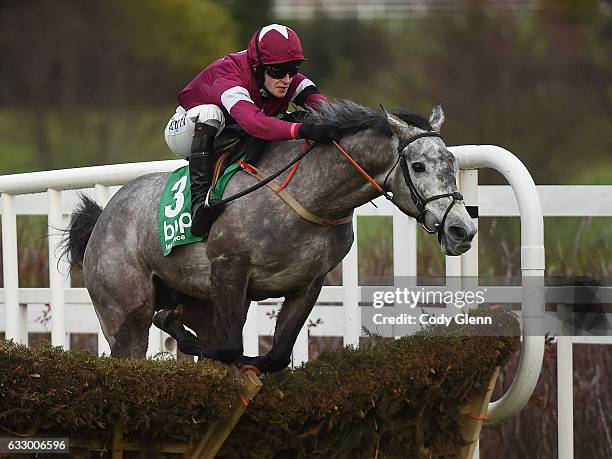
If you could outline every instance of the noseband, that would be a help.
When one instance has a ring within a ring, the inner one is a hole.
[[[426,137],[441,137],[437,132],[431,131],[417,134],[401,143],[398,147],[398,160],[385,179],[385,185],[388,178],[399,162],[403,178],[411,194],[411,198],[420,214],[414,218],[423,225],[424,230],[430,234],[437,233],[439,243],[444,233],[444,227],[445,221],[450,211],[455,204],[464,200],[463,195],[458,191],[441,194],[425,198],[417,189],[412,179],[406,157],[402,152],[406,148],[412,143],[419,139]],[[426,205],[430,202],[451,196],[452,200],[446,209],[441,222],[437,222],[433,223],[433,227],[428,226],[426,219],[427,212],[431,212],[426,209]],[[393,198],[387,197],[393,201]]]

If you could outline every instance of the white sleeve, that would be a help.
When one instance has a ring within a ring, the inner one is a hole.
[[[315,86],[315,85],[310,79],[306,78],[304,78],[299,84],[296,89],[291,99],[292,103],[298,95],[306,88],[309,86]]]
[[[243,100],[254,104],[247,89],[243,87],[239,86],[235,86],[228,89],[221,94],[221,101],[223,105],[226,109],[229,114],[234,105],[240,101]]]

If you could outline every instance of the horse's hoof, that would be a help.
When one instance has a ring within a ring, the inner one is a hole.
[[[241,373],[245,373],[248,371],[252,371],[256,374],[255,375],[259,377],[262,373],[260,369],[253,365],[248,364],[244,364],[239,367]]]
[[[155,313],[152,319],[152,323],[158,328],[162,330],[167,331],[167,329],[171,323],[181,319],[182,307],[181,310],[171,309],[164,309]]]

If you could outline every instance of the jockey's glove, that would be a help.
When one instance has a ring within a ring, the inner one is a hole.
[[[302,123],[299,129],[299,138],[305,139],[312,140],[318,143],[329,143],[333,140],[337,139],[337,132],[331,127],[325,124],[311,123],[306,122]]]

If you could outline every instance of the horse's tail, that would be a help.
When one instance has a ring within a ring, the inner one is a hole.
[[[81,202],[72,215],[69,227],[63,230],[64,234],[62,241],[62,251],[61,256],[67,255],[71,270],[76,267],[82,268],[82,263],[87,245],[96,223],[103,209],[92,199],[85,195],[81,195]]]

